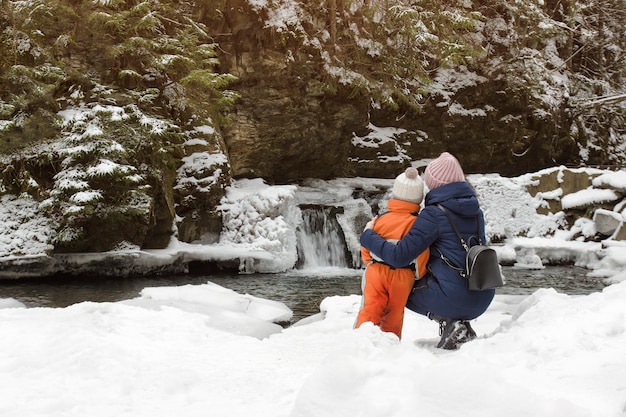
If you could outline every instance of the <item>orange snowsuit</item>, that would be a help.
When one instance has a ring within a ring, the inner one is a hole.
[[[354,328],[358,328],[363,322],[370,322],[379,326],[382,331],[395,333],[401,339],[405,305],[412,289],[416,277],[421,278],[427,273],[426,265],[431,252],[428,248],[417,257],[415,267],[394,268],[380,261],[375,260],[369,250],[361,246],[361,254],[363,262],[367,265],[362,280],[362,303]],[[412,203],[401,200],[391,199],[388,203],[389,212],[382,215],[376,220],[373,230],[382,237],[389,240],[399,240],[408,232],[416,218],[420,208],[419,204]]]

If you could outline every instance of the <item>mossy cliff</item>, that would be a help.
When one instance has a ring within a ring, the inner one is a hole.
[[[242,0],[195,1],[37,0],[0,3],[0,177],[2,194],[32,199],[51,224],[50,253],[105,251],[124,247],[163,248],[174,234],[182,242],[213,242],[221,231],[220,201],[233,178],[262,178],[271,184],[296,182],[307,178],[364,177],[392,178],[412,161],[434,157],[444,149],[457,154],[466,171],[516,175],[556,164],[622,164],[626,158],[623,95],[625,69],[623,21],[626,13],[619,0],[572,2],[498,2],[491,4],[345,0],[262,2]]]

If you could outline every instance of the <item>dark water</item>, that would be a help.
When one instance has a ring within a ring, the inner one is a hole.
[[[553,288],[559,292],[571,295],[584,295],[600,291],[605,287],[604,278],[588,277],[589,270],[572,266],[564,266],[560,267],[547,267],[541,270],[535,270],[519,269],[512,267],[503,267],[503,274],[506,280],[506,286],[498,290],[499,293],[506,294],[531,294],[540,288]]]
[[[195,276],[190,275],[157,277],[121,278],[107,278],[87,277],[63,279],[0,281],[0,298],[13,298],[23,303],[28,307],[64,307],[84,301],[105,302],[118,301],[138,297],[142,289],[148,287],[190,285],[200,285],[209,281],[241,293],[283,302],[294,311],[294,320],[318,313],[320,302],[327,296],[361,294],[360,283],[362,271],[349,269],[320,269],[318,270],[296,271],[278,274],[227,275]],[[605,287],[600,278],[587,278],[587,270],[575,267],[548,267],[542,270],[527,270],[504,267],[503,272],[507,281],[506,286],[497,291],[502,294],[530,294],[540,288],[553,288],[560,292],[572,295],[587,294],[601,290]]]

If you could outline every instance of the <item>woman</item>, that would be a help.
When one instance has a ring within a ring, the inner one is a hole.
[[[475,338],[476,334],[468,322],[484,313],[493,299],[496,290],[473,291],[469,290],[465,280],[453,266],[461,267],[465,265],[466,253],[446,215],[439,205],[445,208],[466,242],[475,243],[479,237],[485,243],[484,218],[473,188],[465,181],[465,176],[457,158],[445,151],[436,159],[429,163],[425,171],[425,183],[429,190],[425,199],[425,206],[407,234],[395,245],[382,238],[372,230],[376,218],[368,222],[360,240],[360,244],[392,266],[399,267],[408,264],[426,249],[430,247],[429,272],[424,279],[417,281],[406,307],[439,322],[441,339],[436,347],[447,349],[456,349],[461,344]]]

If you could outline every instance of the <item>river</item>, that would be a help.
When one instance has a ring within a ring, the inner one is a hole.
[[[0,281],[0,298],[13,298],[23,303],[28,307],[64,307],[84,301],[103,302],[112,302],[135,298],[143,288],[163,286],[198,285],[209,281],[241,293],[283,302],[294,311],[294,322],[302,318],[319,312],[319,304],[326,296],[360,294],[360,281],[362,270],[339,268],[317,268],[305,270],[294,270],[278,274],[248,274],[190,275],[119,278],[80,277],[52,279],[29,279]],[[602,279],[587,277],[588,270],[572,266],[550,266],[540,270],[532,270],[504,267],[502,272],[506,278],[506,285],[496,291],[500,294],[530,294],[540,288],[553,288],[560,292],[572,295],[583,295],[602,290],[604,286]]]

